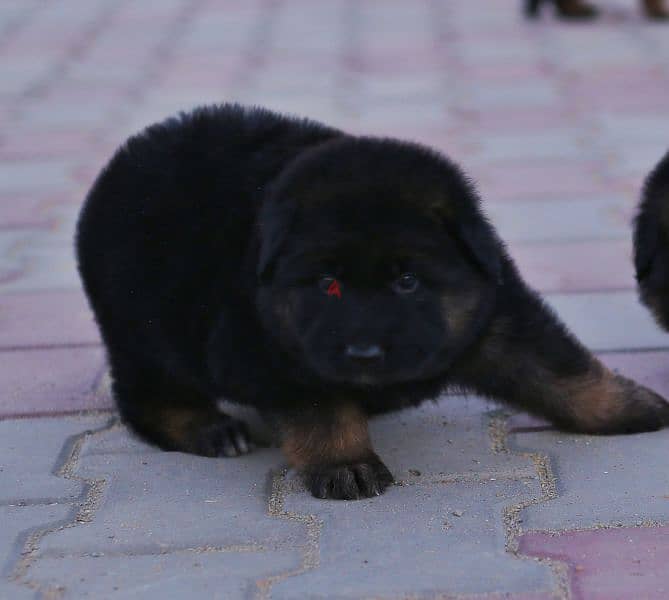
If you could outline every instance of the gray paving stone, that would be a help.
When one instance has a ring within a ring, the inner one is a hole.
[[[73,500],[80,497],[82,490],[82,482],[58,476],[55,472],[68,457],[74,437],[86,431],[101,428],[109,419],[105,417],[70,417],[55,419],[17,419],[0,421],[0,504],[16,504],[24,502]]]
[[[476,480],[507,477],[535,477],[535,471],[529,461],[512,455],[493,453],[488,429],[489,421],[488,412],[500,409],[498,405],[472,397],[454,396],[442,396],[438,404],[427,403],[418,408],[388,415],[371,421],[371,436],[378,453],[398,480],[413,482],[427,478],[470,478]]]
[[[90,556],[41,559],[30,573],[30,577],[45,588],[59,589],[61,598],[142,598],[153,597],[178,600],[185,598],[222,598],[233,600],[254,597],[267,579],[298,568],[301,560],[299,553],[287,551],[245,551],[205,549],[153,555],[136,555]]]
[[[552,431],[511,434],[509,438],[510,450],[534,453],[547,456],[557,483],[557,498],[529,507],[522,512],[523,530],[559,530],[595,527],[605,525],[638,525],[650,522],[667,522],[669,518],[669,474],[658,457],[664,457],[669,449],[669,431],[624,436],[595,436],[569,435]]]
[[[480,147],[479,160],[484,161],[509,160],[552,159],[564,159],[582,156],[582,151],[577,137],[571,131],[549,131],[537,134],[529,133],[521,133],[510,135],[485,136],[479,140]]]
[[[256,544],[272,547],[290,542],[300,545],[303,527],[267,516],[267,490],[269,470],[279,468],[281,459],[278,452],[261,450],[244,457],[232,459],[212,459],[178,453],[161,452],[100,454],[89,454],[82,457],[76,472],[78,476],[105,481],[94,520],[77,527],[60,531],[46,537],[40,547],[44,554],[107,552],[126,552],[135,553],[160,552],[168,549]]]
[[[81,457],[86,457],[90,455],[102,455],[122,453],[143,454],[154,452],[160,452],[161,450],[155,446],[149,445],[130,433],[127,428],[118,422],[111,427],[97,435],[93,439],[85,441],[80,452]]]
[[[0,165],[0,192],[4,193],[15,192],[32,192],[67,187],[72,181],[72,171],[74,164],[69,161],[36,161],[32,162],[7,163]]]
[[[606,197],[608,198],[588,198],[587,202],[582,199],[567,198],[549,201],[519,202],[502,203],[492,202],[485,204],[484,208],[503,240],[511,242],[570,241],[589,239],[628,239],[630,234],[628,212],[629,198]]]
[[[432,596],[438,594],[472,594],[498,591],[515,592],[544,590],[551,587],[551,572],[547,565],[517,559],[505,551],[505,533],[502,523],[502,510],[532,496],[522,482],[491,482],[473,484],[445,484],[394,486],[379,498],[353,502],[319,501],[298,490],[285,495],[284,509],[293,514],[314,516],[322,525],[317,568],[278,583],[274,586],[272,599],[397,597]]]
[[[622,291],[620,292],[602,292],[567,294],[549,294],[545,296],[548,304],[552,306],[560,317],[585,345],[594,351],[652,348],[669,348],[669,335],[658,327],[645,307],[641,305],[635,291]]]
[[[32,533],[65,521],[72,509],[69,505],[52,505],[50,506],[28,506],[20,507],[0,506],[0,573],[0,598],[21,600],[35,597],[35,591],[26,585],[25,574],[20,563],[27,539]]]

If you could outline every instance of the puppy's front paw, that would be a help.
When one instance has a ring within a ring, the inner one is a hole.
[[[363,461],[351,463],[334,465],[318,465],[307,468],[304,472],[305,484],[314,497],[324,499],[339,499],[352,500],[380,495],[394,480],[393,476],[384,464],[376,456]]]
[[[233,418],[225,416],[212,423],[198,427],[191,432],[190,451],[196,454],[211,457],[234,457],[246,454],[255,447],[249,436],[248,429],[245,423]]]

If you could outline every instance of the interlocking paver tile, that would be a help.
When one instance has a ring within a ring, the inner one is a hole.
[[[300,547],[304,531],[302,526],[267,515],[267,490],[269,471],[279,466],[281,458],[277,451],[264,450],[236,459],[212,459],[183,454],[150,451],[141,453],[86,454],[80,461],[76,473],[80,477],[107,480],[94,521],[81,526],[56,532],[45,537],[41,545],[41,554],[124,553],[156,553],[173,549],[244,546],[253,545],[271,548],[282,546]]]
[[[595,351],[634,349],[648,349],[669,348],[669,335],[658,328],[647,309],[640,304],[635,291],[590,292],[569,294],[558,293],[545,295],[548,304],[554,308],[558,315],[586,346]]]
[[[530,506],[522,512],[523,530],[556,531],[587,528],[605,525],[641,525],[645,523],[662,523],[669,520],[669,475],[656,460],[669,448],[669,435],[667,431],[621,436],[601,436],[571,435],[554,431],[530,431],[510,434],[509,443],[511,450],[547,455],[557,482],[557,497],[545,502]]]
[[[27,537],[33,531],[48,524],[65,522],[72,508],[67,505],[53,505],[48,506],[44,505],[30,506],[0,506],[0,558],[0,574],[4,576],[0,580],[0,597],[21,600],[34,598],[36,593],[15,580],[16,563],[20,558]]]
[[[533,160],[519,162],[503,161],[486,165],[483,178],[479,176],[478,181],[480,190],[486,203],[501,201],[526,200],[567,200],[577,198],[601,197],[604,192],[609,193],[611,188],[601,179],[605,163],[592,160],[566,161],[558,161]]]
[[[302,515],[314,515],[322,524],[318,568],[276,584],[272,598],[301,598],[307,589],[313,598],[337,598],[430,596],[440,592],[453,594],[536,591],[552,588],[552,573],[546,566],[517,559],[505,552],[505,535],[500,516],[505,505],[531,496],[521,482],[500,481],[470,485],[454,484],[413,485],[394,487],[378,499],[362,500],[355,503],[323,502],[310,497],[302,490],[287,494],[283,504],[286,511]],[[482,561],[486,564],[485,571],[478,568]]]
[[[531,533],[521,537],[520,549],[523,554],[565,562],[569,565],[569,573],[573,598],[593,600],[626,600],[637,598],[648,600],[663,600],[669,596],[669,579],[666,575],[666,565],[669,554],[669,527],[644,527],[565,532],[559,535]]]
[[[542,241],[567,242],[591,239],[629,239],[630,231],[630,199],[612,196],[601,198],[575,199],[571,194],[561,199],[555,198],[549,201],[501,202],[485,203],[484,208],[504,240],[511,242],[538,242]]]
[[[77,211],[73,206],[58,205],[48,210],[53,216],[53,223],[49,230],[39,230],[27,229],[14,232],[0,232],[0,244],[3,237],[13,241],[6,254],[7,258],[20,265],[23,272],[8,278],[3,282],[0,278],[0,292],[31,292],[41,290],[72,290],[81,288],[80,279],[75,265],[73,244],[74,226]]]
[[[92,409],[101,409],[108,408],[110,404],[108,393],[98,389],[104,366],[104,354],[101,347],[53,347],[51,348],[8,350],[0,351],[0,416],[40,414],[54,414]]]
[[[23,293],[7,293],[0,295],[0,349],[27,347],[100,343],[100,337],[87,301],[82,290]]]
[[[28,576],[43,588],[61,590],[60,598],[131,598],[144,599],[149,594],[165,599],[177,600],[188,597],[201,598],[223,598],[231,600],[242,600],[256,596],[264,586],[264,581],[294,569],[298,561],[294,555],[280,551],[264,551],[227,549],[200,549],[150,555],[104,555],[40,559],[37,569]]]
[[[513,134],[487,136],[479,141],[480,148],[479,157],[480,162],[503,160],[515,161],[522,160],[548,159],[559,160],[565,159],[571,160],[582,155],[582,150],[579,139],[579,132],[561,130],[555,131],[549,131],[526,133],[520,132]]]
[[[498,405],[477,399],[453,395],[442,396],[438,403],[429,403],[417,408],[375,419],[371,423],[371,432],[377,451],[397,478],[416,481],[416,470],[424,477],[439,479],[458,477],[470,477],[483,479],[507,477],[534,477],[534,467],[526,460],[507,454],[492,453],[488,428],[489,412],[497,410]]]
[[[509,251],[520,270],[522,276],[531,286],[543,293],[556,292],[580,292],[634,289],[636,285],[631,254],[632,249],[630,240],[586,240],[564,243],[554,242],[509,244]]]
[[[44,191],[65,187],[72,183],[71,172],[74,166],[73,161],[54,160],[50,161],[12,162],[0,162],[0,192],[3,196],[9,193],[24,194]]]
[[[99,428],[107,421],[109,417],[69,417],[60,419],[7,419],[0,421],[0,437],[2,450],[0,454],[0,505],[42,502],[55,502],[63,499],[72,501],[80,497],[82,492],[82,485],[79,481],[63,478],[55,473],[65,458],[64,454],[70,451],[70,440],[85,431]]]
[[[8,230],[4,231],[0,231],[0,286],[6,284],[21,275],[25,268],[25,258],[16,255],[16,249],[26,237],[25,233],[21,230]]]

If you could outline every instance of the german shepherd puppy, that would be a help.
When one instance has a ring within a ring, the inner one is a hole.
[[[80,214],[76,244],[80,272],[107,349],[116,401],[124,421],[139,435],[162,448],[211,456],[235,456],[250,451],[246,425],[216,410],[217,397],[252,406],[277,425],[287,461],[302,472],[308,488],[316,497],[350,499],[380,494],[394,479],[369,442],[367,420],[369,416],[419,404],[453,385],[541,414],[567,430],[595,433],[627,433],[659,429],[669,422],[669,406],[660,396],[608,370],[577,341],[524,282],[480,208],[476,191],[453,162],[429,148],[396,140],[353,136],[321,124],[233,104],[198,109],[152,126],[126,141],[99,175]]]

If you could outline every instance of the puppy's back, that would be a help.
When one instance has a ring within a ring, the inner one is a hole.
[[[132,346],[150,354],[163,349],[166,343],[179,346],[198,344],[212,316],[212,295],[234,302],[240,295],[241,269],[264,188],[286,163],[304,149],[340,133],[313,122],[284,117],[262,109],[248,109],[233,104],[200,108],[148,127],[121,146],[98,177],[87,198],[77,226],[76,248],[79,268],[84,285],[107,345]]]

